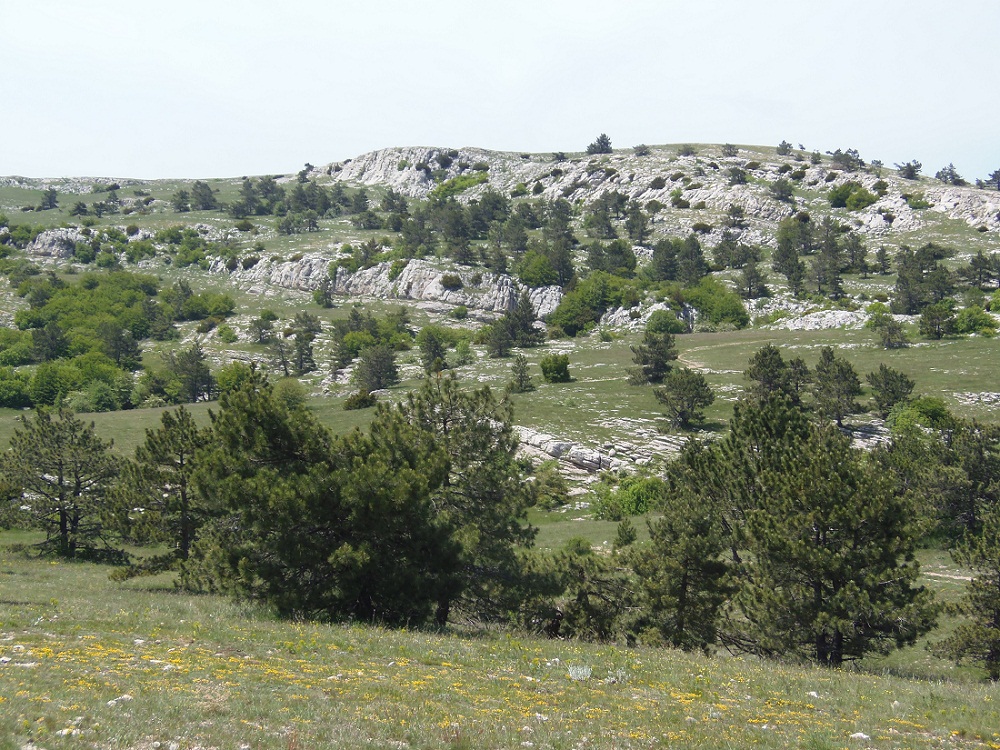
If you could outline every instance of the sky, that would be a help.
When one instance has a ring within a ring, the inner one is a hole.
[[[157,3],[111,0],[0,0],[5,39],[0,47],[0,82],[4,103],[0,124],[0,175],[198,178],[291,173],[307,162],[320,165],[391,146],[479,147],[518,152],[581,151],[601,133],[608,133],[615,148],[679,143],[804,144],[808,150],[859,149],[862,158],[891,165],[917,159],[929,176],[950,162],[970,181],[1000,168],[1000,97],[996,96],[1000,59],[994,46],[1000,10],[997,0],[841,0],[835,3],[806,0],[643,0],[597,3],[590,0],[283,0],[173,0]]]

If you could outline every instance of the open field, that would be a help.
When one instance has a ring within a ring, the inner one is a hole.
[[[980,683],[978,674],[937,662],[932,679],[782,665],[720,655],[707,657],[672,651],[543,640],[496,631],[434,633],[355,626],[276,622],[263,611],[210,596],[193,596],[173,591],[166,577],[113,584],[102,566],[27,559],[3,546],[0,555],[0,750],[20,750],[29,743],[52,750],[64,748],[239,748],[268,749],[350,747],[439,748],[554,748],[743,747],[878,748],[1000,747],[1000,696],[997,686]],[[23,534],[7,533],[0,542],[27,541]]]
[[[995,406],[977,400],[977,393],[1000,393],[1000,340],[981,337],[935,341],[920,340],[906,349],[887,351],[878,346],[873,333],[863,330],[796,331],[751,329],[727,333],[691,334],[677,337],[680,363],[703,372],[716,394],[716,403],[706,411],[706,431],[713,434],[723,429],[732,412],[732,405],[746,383],[742,374],[754,352],[767,343],[780,347],[787,358],[799,356],[814,367],[821,347],[829,346],[851,363],[862,378],[883,362],[916,380],[916,393],[941,397],[956,415],[991,422],[998,420]],[[602,343],[596,333],[586,337],[548,342],[541,347],[525,350],[538,390],[513,396],[516,423],[568,439],[595,445],[619,441],[637,442],[637,430],[654,435],[665,423],[651,387],[631,386],[626,383],[626,368],[632,366],[630,346],[639,341],[635,333]],[[118,449],[130,455],[147,428],[157,425],[162,409],[140,409],[88,415],[104,438],[114,438]],[[302,380],[314,396],[309,403],[323,422],[339,433],[367,424],[371,412],[347,412],[340,407],[349,389],[345,387],[323,396],[320,383],[330,370],[322,371]],[[509,378],[510,360],[489,360],[480,347],[474,347],[480,355],[475,363],[455,370],[468,384],[486,384],[501,391]],[[568,353],[573,383],[544,384],[536,363],[548,353]],[[407,377],[391,391],[399,396],[420,383],[417,350],[399,357]],[[0,444],[5,444],[16,424],[18,411],[0,408]],[[264,348],[243,345],[238,356],[268,360]],[[325,320],[345,315],[347,307],[330,310],[313,309]],[[187,407],[207,421],[208,404],[200,403]],[[330,354],[318,347],[317,360]],[[868,400],[867,385],[861,402]]]

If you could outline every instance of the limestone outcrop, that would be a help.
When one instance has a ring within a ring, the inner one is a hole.
[[[444,269],[433,263],[422,260],[410,260],[397,276],[393,274],[393,263],[385,262],[354,272],[339,267],[331,280],[333,293],[353,297],[373,297],[381,299],[402,299],[438,302],[446,305],[466,307],[492,313],[503,313],[514,306],[521,292],[522,286],[509,275],[483,272],[467,268]],[[234,280],[250,284],[267,284],[304,291],[315,290],[328,277],[332,258],[325,254],[308,254],[297,260],[277,262],[264,261],[250,268],[230,272],[220,260],[212,265],[211,271],[231,274]],[[553,311],[563,296],[559,286],[549,286],[529,289],[529,295],[537,317],[543,317]],[[461,287],[448,282],[447,275],[461,279]]]
[[[27,246],[26,251],[28,255],[38,257],[46,257],[62,259],[72,257],[75,251],[76,242],[84,242],[88,239],[78,229],[64,228],[43,231]]]

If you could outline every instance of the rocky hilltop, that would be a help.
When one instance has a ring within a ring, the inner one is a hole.
[[[637,155],[628,149],[609,154],[563,158],[559,155],[520,154],[472,148],[450,149],[427,147],[388,148],[367,153],[348,161],[329,164],[325,168],[333,180],[352,184],[391,188],[409,197],[425,198],[443,181],[478,171],[488,175],[487,181],[464,190],[459,199],[471,201],[491,189],[507,194],[523,191],[536,198],[569,200],[589,203],[608,191],[616,191],[644,203],[655,200],[668,207],[677,194],[698,211],[664,212],[656,217],[659,230],[684,235],[709,214],[725,212],[732,204],[742,208],[748,221],[744,241],[772,244],[775,223],[798,210],[830,209],[823,197],[795,197],[789,204],[774,200],[767,190],[772,182],[788,175],[789,167],[804,172],[796,184],[814,189],[816,193],[854,181],[874,193],[881,179],[889,187],[874,205],[848,215],[854,228],[868,237],[881,237],[920,230],[937,214],[990,230],[1000,230],[1000,192],[948,185],[929,177],[907,181],[892,169],[845,171],[825,159],[814,165],[801,153],[776,157],[773,150],[737,146],[735,155],[727,156],[721,146],[702,146],[694,155],[679,155],[677,146],[650,147],[648,155]],[[921,192],[930,209],[913,209],[904,196]],[[745,169],[747,184],[730,184],[729,169]]]

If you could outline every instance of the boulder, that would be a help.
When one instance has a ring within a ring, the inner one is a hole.
[[[84,242],[89,240],[78,229],[62,228],[43,231],[25,248],[29,256],[58,258],[62,259],[74,257],[76,242]]]

